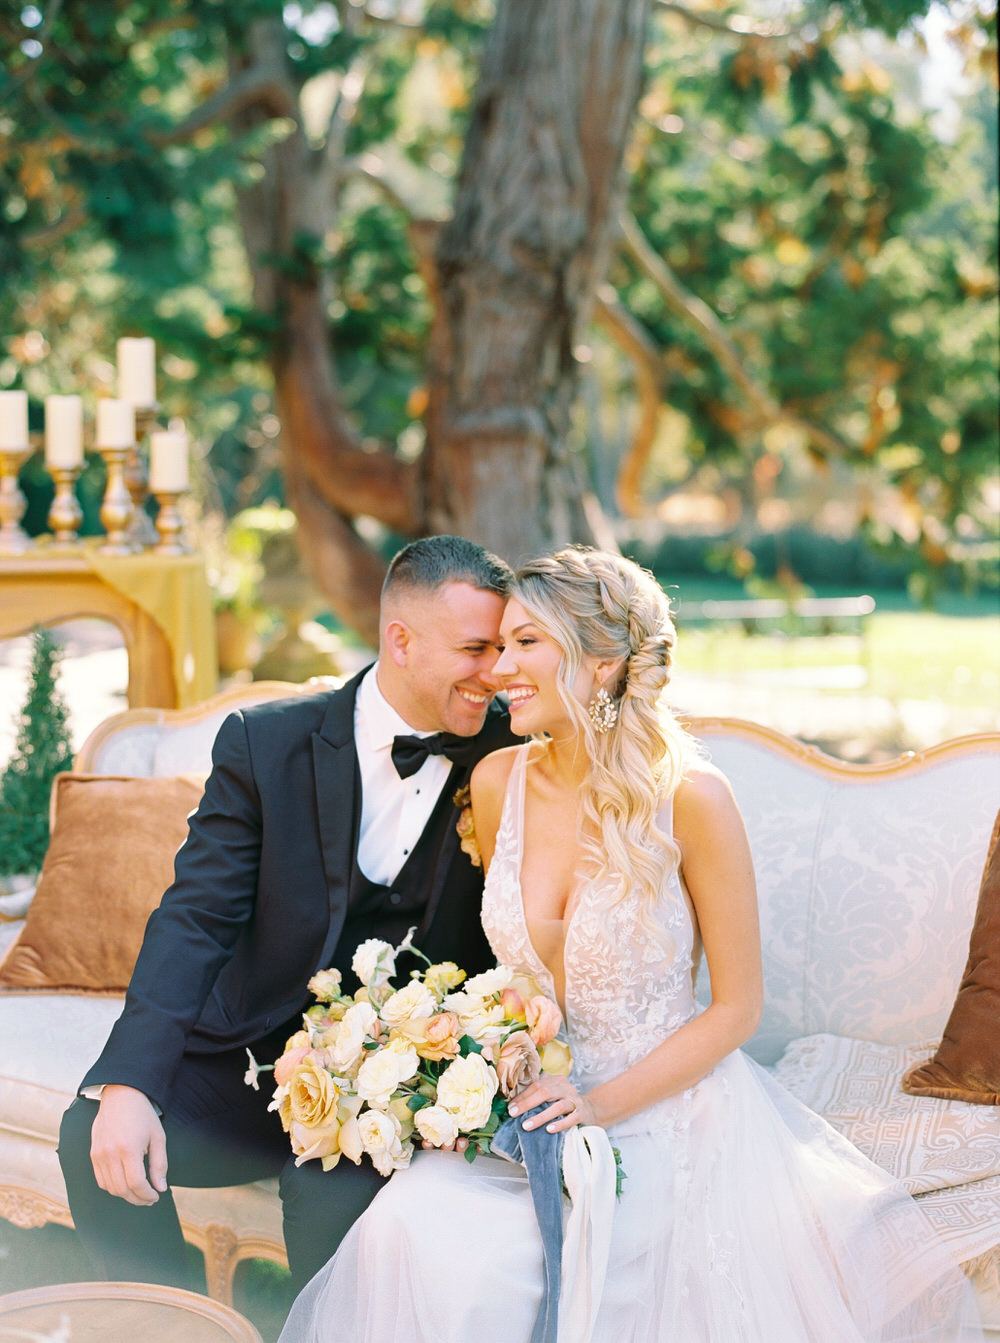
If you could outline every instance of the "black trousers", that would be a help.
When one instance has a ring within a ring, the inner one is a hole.
[[[259,1093],[242,1084],[248,1060],[243,1049],[209,1055],[185,1055],[174,1082],[169,1108],[162,1118],[166,1139],[169,1188],[153,1206],[139,1207],[108,1194],[97,1185],[90,1159],[91,1128],[99,1107],[96,1102],[78,1097],[63,1115],[58,1152],[74,1224],[99,1273],[109,1280],[144,1281],[191,1288],[192,1282],[171,1187],[219,1187],[279,1176],[285,1241],[295,1288],[300,1289],[324,1264],[385,1182],[365,1159],[358,1168],[344,1159],[329,1173],[315,1160],[296,1168],[277,1115],[266,1111],[273,1089],[271,1074],[261,1074]],[[272,1061],[295,1024],[251,1048],[259,1062]]]

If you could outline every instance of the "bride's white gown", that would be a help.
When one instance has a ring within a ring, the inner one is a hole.
[[[735,1051],[700,1082],[609,1130],[629,1176],[614,1216],[610,1262],[594,1335],[595,1343],[914,1343],[975,1338],[958,1324],[971,1290],[906,1191],[788,1093],[741,1051]],[[493,1157],[469,1163],[459,1154],[417,1151],[409,1168],[392,1176],[327,1265],[297,1298],[279,1343],[528,1343],[542,1291],[542,1248],[523,1170]],[[597,882],[582,890],[565,937],[565,1008],[576,1082],[583,1091],[622,1072],[692,1018],[699,1010],[693,994],[694,927],[686,894],[675,876],[665,887],[660,914],[669,946],[657,948],[643,932],[632,900],[609,907]],[[483,901],[483,923],[498,961],[534,976],[552,997],[555,985],[528,937],[519,882],[527,745],[513,767]]]

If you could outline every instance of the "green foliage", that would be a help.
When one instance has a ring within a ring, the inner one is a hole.
[[[629,205],[650,241],[687,289],[719,316],[746,367],[775,400],[834,434],[851,477],[894,498],[893,508],[862,512],[857,528],[873,552],[923,573],[927,590],[989,530],[982,485],[996,464],[996,111],[992,89],[976,70],[989,26],[984,5],[962,4],[969,83],[958,138],[944,139],[904,91],[920,60],[915,24],[930,10],[929,0],[806,0],[784,9],[790,32],[771,38],[712,31],[657,8],[651,21],[645,94],[630,156]],[[202,490],[227,515],[282,494],[266,360],[281,337],[281,314],[256,308],[235,210],[236,194],[260,176],[265,152],[290,134],[287,120],[207,125],[192,136],[162,139],[224,85],[256,17],[283,18],[285,64],[307,105],[320,86],[365,58],[366,80],[344,149],[353,161],[371,152],[409,174],[418,208],[446,207],[461,156],[475,62],[497,5],[490,0],[427,0],[420,30],[364,21],[348,5],[272,0],[67,0],[53,11],[43,1],[0,15],[0,41],[11,55],[0,78],[0,326],[0,386],[26,385],[33,396],[108,382],[115,337],[143,331],[156,337],[162,353],[161,399],[166,414],[186,415],[212,443]],[[339,185],[336,227],[273,242],[272,268],[329,287],[329,332],[346,412],[366,435],[414,457],[422,448],[430,301],[413,256],[404,212],[372,185],[354,180]],[[648,278],[620,255],[610,278],[662,353],[662,397],[684,423],[680,470],[650,474],[650,495],[694,465],[708,491],[737,488],[752,509],[756,467],[769,459],[784,480],[803,462],[828,472],[831,455],[797,436],[775,446],[694,325],[673,313]],[[28,470],[29,530],[44,527],[48,483]],[[96,465],[85,482],[92,493],[101,476]]]
[[[40,629],[34,633],[28,692],[19,716],[15,750],[0,781],[0,876],[40,871],[49,840],[49,804],[52,781],[57,774],[72,767],[72,753],[68,729],[68,712],[57,685],[58,655],[56,642],[48,631]]]

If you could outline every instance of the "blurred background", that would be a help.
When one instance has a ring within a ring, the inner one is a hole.
[[[542,6],[487,0],[385,0],[281,5],[270,0],[70,0],[5,7],[0,29],[6,64],[0,109],[0,389],[26,388],[35,428],[48,393],[113,394],[115,339],[141,333],[157,340],[161,418],[182,417],[194,439],[194,484],[186,521],[211,569],[223,676],[303,676],[358,665],[373,635],[377,587],[386,558],[410,536],[436,530],[463,531],[515,560],[567,539],[617,546],[653,569],[675,600],[680,633],[673,702],[686,712],[736,714],[771,723],[852,759],[875,759],[996,724],[999,699],[997,381],[997,117],[993,7],[975,0],[636,4],[634,22],[602,31],[601,4]],[[75,741],[124,701],[126,658],[112,627],[84,621],[61,629]],[[44,532],[53,487],[38,454],[22,472],[29,533]],[[0,643],[0,699],[17,703],[30,652],[25,638]],[[84,535],[97,532],[105,466],[93,455],[80,482]],[[0,760],[12,742],[0,721]]]
[[[674,600],[679,634],[672,702],[684,713],[741,716],[772,725],[852,761],[877,761],[1000,724],[1000,464],[998,460],[997,112],[994,7],[981,0],[348,0],[283,5],[276,0],[9,0],[0,10],[0,390],[26,390],[35,433],[50,393],[114,396],[116,340],[132,335],[156,340],[160,422],[183,421],[194,449],[185,526],[210,575],[222,682],[348,673],[369,658],[384,563],[407,538],[439,530],[465,533],[515,561],[567,540],[617,547],[654,571]],[[115,627],[85,618],[59,626],[60,686],[74,746],[126,701],[127,655]],[[69,1231],[5,1228],[0,1245],[0,1289],[89,1273]],[[239,1267],[236,1303],[274,1338],[291,1290],[283,1270],[256,1261]],[[30,638],[0,640],[0,768],[10,756],[29,679]],[[54,488],[38,451],[20,472],[30,536],[44,534]],[[85,537],[99,534],[105,463],[91,452],[78,485]]]

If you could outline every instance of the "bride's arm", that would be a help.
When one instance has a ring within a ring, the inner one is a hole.
[[[684,878],[696,912],[711,979],[711,1005],[625,1072],[585,1094],[578,1109],[566,1113],[563,1100],[525,1122],[533,1127],[548,1122],[558,1131],[584,1121],[609,1126],[693,1085],[752,1035],[760,1019],[763,995],[758,915],[752,860],[745,827],[727,779],[713,767],[703,765],[680,785],[674,799],[674,836],[682,850]],[[518,1101],[536,1105],[548,1097],[526,1095]]]

